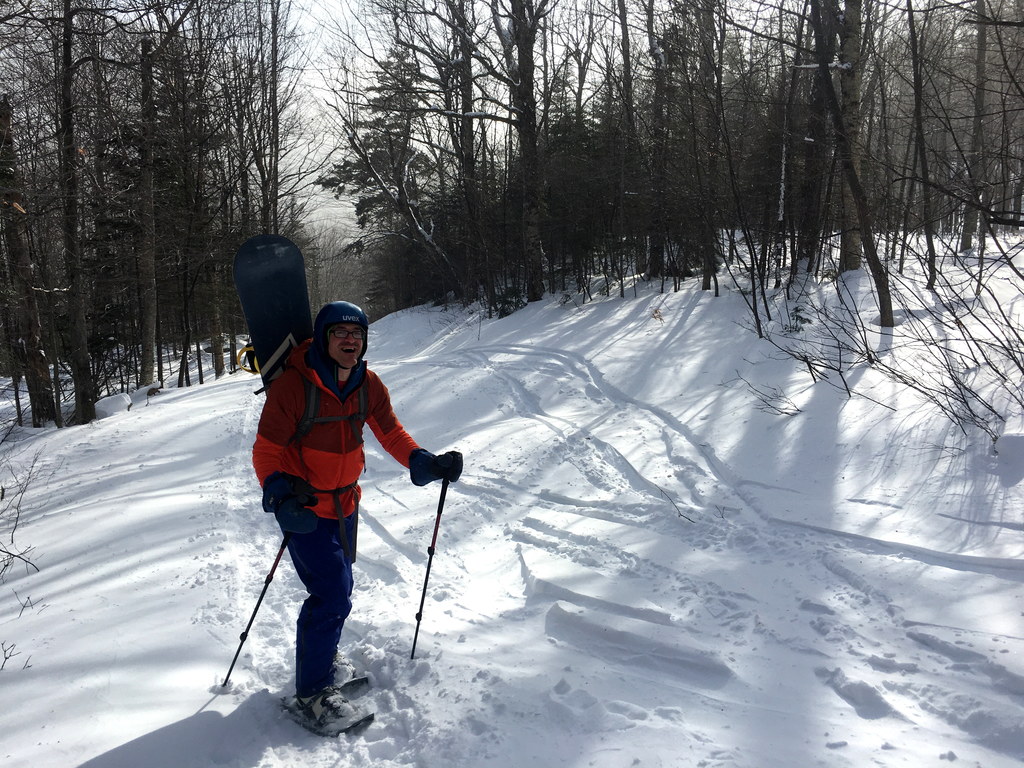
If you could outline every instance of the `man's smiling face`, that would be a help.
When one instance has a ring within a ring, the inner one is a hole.
[[[341,368],[350,369],[355,367],[363,350],[364,342],[364,332],[361,326],[355,323],[339,323],[331,326],[328,332],[328,352],[330,356]]]

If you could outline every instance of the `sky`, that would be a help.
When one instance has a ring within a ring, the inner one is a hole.
[[[286,557],[274,576],[227,688],[221,684],[282,541],[273,519],[263,512],[249,457],[263,400],[257,379],[241,372],[198,386],[108,402],[109,415],[89,425],[60,429],[17,429],[1,447],[5,487],[25,481],[15,537],[35,567],[13,566],[0,586],[0,639],[9,655],[0,674],[0,761],[9,768],[174,766],[519,768],[556,766],[720,768],[1018,766],[1024,757],[1024,420],[1011,411],[999,440],[955,426],[918,397],[865,366],[848,371],[855,396],[809,377],[806,368],[753,334],[743,295],[724,283],[718,298],[689,282],[676,294],[640,282],[622,297],[549,297],[503,319],[489,318],[475,308],[416,308],[373,322],[367,359],[389,388],[397,415],[416,440],[431,451],[462,450],[466,471],[446,494],[415,658],[409,658],[441,488],[419,488],[369,435],[353,613],[342,636],[341,655],[373,684],[358,703],[376,712],[376,722],[358,736],[323,740],[288,720],[281,701],[293,692],[294,621],[304,594]],[[847,287],[869,300],[869,277],[853,275]],[[874,328],[871,342],[881,350],[899,349]],[[811,321],[801,330],[813,344],[821,328]]]

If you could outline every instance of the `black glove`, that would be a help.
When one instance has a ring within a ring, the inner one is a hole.
[[[450,482],[456,482],[461,475],[463,467],[463,459],[461,453],[456,451],[450,451],[440,456],[436,456],[425,449],[415,449],[410,456],[410,474],[412,482],[419,487],[439,479],[444,479]]]
[[[451,483],[457,482],[461,475],[463,468],[463,458],[461,453],[457,451],[450,451],[435,458],[433,469],[439,478],[448,480]]]
[[[298,479],[281,472],[275,472],[266,479],[263,488],[263,507],[266,512],[274,514],[282,530],[293,533],[308,533],[316,529],[318,522],[317,516],[309,506],[316,503],[316,495],[295,491]]]

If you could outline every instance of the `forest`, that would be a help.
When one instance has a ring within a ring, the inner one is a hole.
[[[1024,186],[1024,7],[1022,0],[749,0],[337,0],[309,6],[278,0],[0,0],[0,329],[0,373],[24,425],[87,424],[100,397],[168,381],[191,385],[189,361],[205,357],[212,375],[221,376],[246,338],[229,266],[236,247],[253,233],[283,233],[306,253],[313,304],[342,297],[362,304],[372,319],[422,303],[477,303],[495,317],[509,314],[550,293],[585,302],[593,291],[624,292],[635,275],[673,292],[690,283],[716,296],[723,280],[745,292],[753,331],[804,363],[811,375],[845,388],[850,364],[877,365],[903,386],[916,388],[959,424],[997,435],[1005,403],[1019,403],[1024,347],[1015,303],[1024,280],[1015,263]],[[931,356],[930,371],[880,354],[872,333],[895,328]],[[844,281],[858,274],[871,281],[875,304],[864,308],[844,301]],[[831,303],[808,301],[808,286],[833,286]],[[818,330],[813,344],[797,338],[810,324]],[[339,203],[327,218],[317,212],[335,197]]]

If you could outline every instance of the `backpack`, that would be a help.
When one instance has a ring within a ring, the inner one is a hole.
[[[366,420],[368,409],[368,398],[367,385],[365,379],[359,386],[357,391],[358,401],[358,408],[356,413],[349,416],[317,417],[320,401],[320,392],[318,387],[306,377],[302,377],[305,390],[305,410],[297,425],[296,430],[289,443],[299,441],[309,433],[315,424],[339,421],[349,421],[358,445],[363,445],[362,428]]]
[[[303,464],[301,440],[310,432],[315,424],[342,421],[349,421],[355,437],[359,445],[363,445],[362,429],[368,413],[368,386],[365,379],[357,388],[358,408],[356,413],[348,416],[319,417],[320,393],[319,388],[310,380],[303,376],[305,395],[305,409],[288,444],[298,442],[299,457]],[[332,495],[340,523],[342,519],[341,508],[341,497],[356,487],[356,482],[344,487],[333,489],[317,489],[304,480],[302,491],[312,493],[324,493]],[[353,524],[351,541],[345,534],[343,524],[341,539],[342,545],[351,562],[355,563],[358,525],[358,498],[357,496],[355,518]]]

